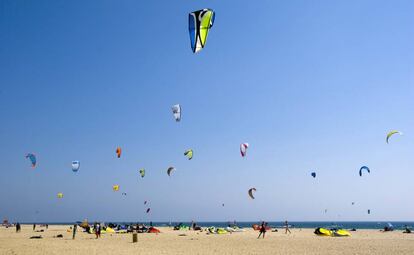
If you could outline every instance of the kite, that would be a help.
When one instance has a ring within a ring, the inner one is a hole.
[[[392,131],[390,131],[387,135],[386,139],[387,145],[389,142],[389,138],[395,134],[403,135],[402,134],[402,132],[394,130]]]
[[[139,172],[142,178],[145,176],[145,169],[143,168],[139,170]]]
[[[190,161],[193,157],[193,151],[194,150],[190,149],[186,151],[185,151],[184,155],[188,157],[188,158]]]
[[[61,199],[62,197],[63,199],[63,193],[58,192],[60,193],[57,194],[57,198]]]
[[[149,207],[146,211],[146,213],[149,213],[150,212],[150,208]]]
[[[128,194],[124,192],[121,194],[125,196]]]
[[[193,53],[196,53],[202,50],[205,46],[207,39],[208,34],[214,23],[215,18],[215,14],[213,10],[209,9],[203,9],[189,13],[189,31],[191,46]]]
[[[37,160],[35,155],[31,153],[27,153],[25,157],[31,161],[32,168],[35,168],[36,166]]]
[[[255,199],[255,197],[253,195],[253,191],[256,192],[256,188],[252,188],[248,190],[248,192],[249,196],[253,199]]]
[[[316,178],[316,172],[312,172],[311,175],[313,178]]]
[[[170,176],[172,172],[173,171],[177,170],[173,167],[169,167],[167,170],[168,177],[169,176]]]
[[[362,171],[365,170],[369,173],[370,173],[370,169],[366,166],[362,166],[359,171],[359,175],[362,176]]]
[[[119,185],[113,185],[112,189],[113,187],[113,191],[119,191]]]
[[[121,153],[122,153],[121,147],[118,146],[116,150],[117,157],[120,158],[121,157]]]
[[[72,170],[73,172],[77,172],[79,170],[80,166],[80,162],[78,161],[72,161]]]
[[[147,203],[147,201],[144,201],[144,205],[148,204]]]
[[[371,210],[369,208],[367,211],[368,214],[371,214]]]
[[[247,153],[247,148],[248,150],[249,144],[247,143],[244,143],[240,144],[240,152],[242,157],[245,157]]]
[[[181,119],[181,106],[178,104],[172,106],[172,110],[174,118],[177,121],[175,122],[179,122]]]

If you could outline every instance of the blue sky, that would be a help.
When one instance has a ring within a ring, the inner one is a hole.
[[[412,202],[414,150],[414,34],[414,2],[410,1],[184,1],[7,1],[0,2],[0,170],[0,217],[24,221],[127,220],[177,221],[204,220],[413,220],[414,206]],[[195,56],[191,51],[188,33],[188,12],[211,7],[217,15],[205,49]],[[170,107],[177,102],[183,106],[182,122],[175,123]],[[28,151],[38,155],[38,166],[34,171],[24,156]],[[390,145],[385,143],[386,132],[400,129],[405,135],[393,137]],[[242,141],[250,144],[247,158],[241,158],[238,150]],[[371,167],[371,174],[359,178],[358,171],[363,164]],[[81,160],[81,169],[77,174],[71,171],[71,160]],[[187,148],[194,148],[194,158],[190,162],[182,155]],[[249,200],[246,190],[256,186],[256,200]],[[169,178],[166,173],[168,166],[175,166],[178,170]],[[115,153],[117,145],[123,148],[122,159],[117,159]],[[141,180],[137,171],[146,168],[147,176]],[[144,200],[148,200],[151,213],[145,214]],[[120,184],[119,194],[112,191],[112,184]],[[57,192],[64,192],[64,199],[56,199]],[[312,171],[318,172],[315,180],[309,175]]]

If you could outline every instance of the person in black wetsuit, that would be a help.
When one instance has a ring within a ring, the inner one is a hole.
[[[258,238],[259,239],[262,234],[264,239],[265,237],[266,229],[267,223],[266,223],[263,221],[260,228],[260,232]]]

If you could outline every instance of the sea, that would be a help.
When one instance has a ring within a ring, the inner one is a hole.
[[[314,229],[319,227],[330,228],[357,229],[382,229],[390,224],[396,229],[403,229],[407,226],[411,228],[414,227],[414,221],[340,221],[336,222],[328,221],[292,221],[288,223],[291,228],[302,229],[300,228],[310,229]],[[209,227],[213,226],[218,227],[226,227],[230,224],[235,224],[240,227],[245,228],[250,228],[254,224],[261,224],[261,222],[235,222],[196,222],[197,225],[203,227]],[[180,223],[187,226],[191,225],[191,222],[138,222],[148,225],[152,224],[152,225],[157,227],[174,226]],[[270,227],[275,228],[284,228],[284,222],[267,222]],[[64,222],[58,223],[36,222],[36,224],[63,225],[72,225],[76,222]],[[112,223],[124,225],[137,224],[137,222],[115,222],[107,221],[106,224]],[[26,224],[34,224],[28,222]]]

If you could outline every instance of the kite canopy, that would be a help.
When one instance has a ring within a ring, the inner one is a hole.
[[[180,104],[177,104],[172,106],[172,110],[174,118],[177,121],[175,122],[179,122],[181,119],[181,108]]]
[[[370,173],[370,169],[366,166],[362,166],[359,171],[359,175],[362,176],[362,171],[365,170],[369,173]]]
[[[147,201],[144,201],[144,205],[147,204]]]
[[[37,167],[36,166],[37,160],[35,155],[31,153],[27,153],[25,157],[30,160],[32,167],[33,168]]]
[[[312,172],[311,175],[313,178],[316,178],[316,172]]]
[[[116,150],[117,157],[120,158],[122,153],[122,151],[121,147],[118,146]]]
[[[113,185],[112,189],[113,187],[113,191],[119,191],[119,185]]]
[[[171,176],[171,173],[176,170],[174,167],[169,167],[167,170],[168,177],[169,176]]]
[[[63,199],[63,193],[58,192],[60,193],[57,194],[57,198],[61,199],[62,197]]]
[[[395,134],[403,135],[402,134],[402,132],[395,130],[391,131],[387,134],[386,141],[388,145],[389,142],[389,138]]]
[[[79,170],[80,166],[80,162],[78,161],[72,161],[72,170],[73,172],[77,172]]]
[[[143,168],[139,170],[139,172],[142,178],[145,176],[145,169]]]
[[[255,199],[254,195],[253,197],[253,192],[256,192],[256,188],[250,188],[248,191],[249,196],[253,199]]]
[[[367,213],[370,214],[371,212],[370,208],[369,210],[368,208]]]
[[[242,157],[245,157],[247,153],[247,148],[248,150],[249,144],[247,143],[244,143],[240,144],[240,152]]]
[[[149,207],[146,211],[146,213],[149,213],[150,212],[150,208]]]
[[[209,9],[203,9],[189,13],[189,31],[191,46],[193,53],[196,53],[202,50],[205,46],[207,39],[207,37],[211,27],[213,26],[215,18],[215,14],[213,10]]]
[[[188,157],[188,158],[190,161],[193,157],[193,151],[194,150],[190,149],[186,151],[185,151],[184,155]]]

